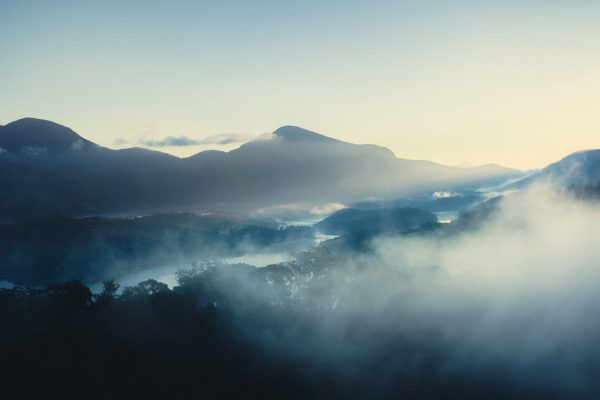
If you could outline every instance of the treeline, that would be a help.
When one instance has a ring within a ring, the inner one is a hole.
[[[172,291],[163,284],[150,280],[116,294],[117,284],[106,282],[103,293],[94,296],[79,280],[42,289],[13,288],[0,290],[0,337],[2,390],[6,393],[18,393],[22,399],[48,396],[62,398],[119,398],[126,395],[135,398],[165,396],[172,399],[187,394],[202,398],[230,398],[268,394],[272,398],[302,398],[302,386],[291,382],[293,368],[280,369],[281,365],[236,339],[231,314],[214,305],[196,303],[191,287],[180,287]]]
[[[262,331],[267,337],[281,334],[289,321],[299,322],[300,313],[293,313],[290,289],[283,293],[285,285],[282,280],[294,276],[291,265],[260,269],[247,265],[222,265],[207,262],[180,273],[180,284],[172,289],[155,280],[147,280],[133,287],[120,288],[113,280],[104,281],[102,292],[95,294],[78,279],[41,288],[19,287],[0,289],[0,374],[3,392],[12,393],[14,389],[23,398],[58,395],[62,397],[106,398],[130,395],[135,398],[164,396],[175,398],[188,394],[198,398],[307,398],[321,391],[320,385],[306,383],[301,371],[311,366],[305,361],[295,360],[287,354],[277,354],[267,343],[257,339]],[[269,280],[276,279],[278,274],[281,278],[273,285]]]
[[[145,281],[133,287],[121,288],[113,281],[105,281],[102,292],[94,294],[81,282],[76,280],[39,289],[18,287],[0,290],[0,337],[2,385],[7,394],[16,389],[22,398],[51,397],[109,398],[129,396],[133,398],[160,397],[297,399],[316,398],[526,398],[532,395],[525,390],[508,384],[503,371],[447,370],[449,345],[441,332],[420,328],[418,320],[432,318],[426,314],[415,317],[410,300],[410,290],[400,291],[381,302],[372,280],[393,286],[411,277],[393,275],[380,268],[366,275],[359,273],[364,266],[359,263],[353,266],[322,247],[286,263],[259,269],[246,265],[201,264],[179,274],[179,285],[172,289],[154,280]]]

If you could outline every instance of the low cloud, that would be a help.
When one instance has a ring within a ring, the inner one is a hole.
[[[183,147],[197,145],[201,144],[199,140],[197,140],[184,136],[169,136],[162,139],[156,140],[151,139],[149,140],[142,140],[140,143],[146,146],[151,147]]]
[[[84,142],[82,139],[79,139],[75,141],[71,144],[71,149],[74,150],[79,150],[83,148],[85,143]]]
[[[311,208],[310,213],[316,215],[325,215],[333,213],[342,209],[346,207],[344,204],[337,202],[333,203],[329,203],[324,205],[316,206]]]
[[[223,145],[241,143],[251,140],[255,136],[253,135],[238,133],[225,133],[223,134],[219,134],[210,136],[205,138],[206,139],[201,140],[201,144],[216,144]]]
[[[36,146],[26,146],[22,148],[21,152],[26,155],[33,156],[44,155],[48,154],[48,150],[46,147]]]
[[[395,381],[413,385],[426,384],[428,389],[441,390],[447,383],[474,389],[473,381],[486,388],[499,388],[518,398],[548,398],[548,394],[561,398],[595,398],[600,388],[597,378],[600,367],[600,322],[594,313],[600,306],[600,245],[600,205],[580,200],[551,187],[540,186],[506,196],[495,212],[477,228],[451,233],[382,237],[373,240],[371,252],[332,257],[328,245],[290,265],[290,272],[265,269],[270,287],[274,287],[276,279],[284,279],[283,288],[289,291],[289,301],[300,310],[306,307],[305,320],[280,320],[282,328],[267,335],[262,327],[254,333],[248,320],[238,321],[241,330],[264,346],[265,354],[287,355],[297,362],[308,359],[308,365],[317,365],[344,383],[354,376],[369,382],[384,394],[396,391]],[[245,278],[243,282],[222,289],[242,298],[245,305],[268,297],[271,293]]]
[[[494,215],[478,230],[448,238],[389,238],[376,241],[376,263],[397,272],[399,276],[412,276],[408,283],[390,278],[388,273],[384,281],[372,272],[363,273],[363,282],[371,282],[361,296],[376,300],[382,309],[390,304],[394,298],[402,295],[411,300],[396,321],[404,329],[414,329],[418,332],[436,332],[446,344],[444,357],[447,368],[463,371],[488,371],[495,371],[497,377],[526,386],[553,381],[557,389],[587,393],[596,385],[592,375],[598,359],[588,353],[598,345],[600,324],[591,312],[600,306],[600,295],[598,291],[600,248],[596,243],[600,231],[600,208],[596,205],[577,200],[548,187],[537,187],[528,191],[508,196]],[[351,310],[356,311],[362,305],[356,304]]]
[[[142,144],[149,147],[182,147],[202,145],[225,145],[242,143],[248,141],[253,137],[252,135],[236,133],[225,133],[221,134],[213,135],[200,139],[196,139],[185,136],[168,136],[164,138],[156,140],[152,139],[139,141]]]
[[[131,143],[131,141],[126,139],[120,138],[118,138],[114,140],[113,144],[116,146],[121,146],[126,145],[130,143]]]

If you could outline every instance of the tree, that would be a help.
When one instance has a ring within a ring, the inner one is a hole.
[[[126,287],[123,291],[122,298],[129,298],[137,296],[151,296],[156,294],[165,293],[169,292],[170,290],[166,284],[157,281],[153,279],[149,279],[139,283],[139,284],[133,287]]]
[[[91,302],[92,298],[92,294],[90,289],[79,280],[75,280],[64,283],[65,298],[68,305],[73,308],[82,308],[88,306]]]
[[[119,284],[114,281],[114,279],[110,279],[103,282],[103,291],[98,295],[96,299],[97,303],[104,304],[109,303],[117,297],[117,292],[120,286]]]

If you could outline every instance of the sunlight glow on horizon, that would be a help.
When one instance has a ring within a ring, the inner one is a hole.
[[[432,160],[446,165],[494,163],[522,169],[542,167],[574,151],[600,147],[600,3],[586,0],[568,2],[508,1],[497,3],[485,1],[358,1],[302,2],[236,1],[212,2],[110,1],[97,3],[0,0],[0,82],[0,121],[2,125],[27,116],[48,119],[67,126],[100,145],[114,148],[139,146],[140,141],[184,136],[199,141],[209,136],[231,133],[254,137],[286,125],[295,125],[352,143],[372,143],[390,148],[400,158]],[[150,148],[183,156],[208,148],[230,150],[240,143],[189,146]]]

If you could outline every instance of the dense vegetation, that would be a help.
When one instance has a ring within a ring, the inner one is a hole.
[[[476,368],[455,365],[454,344],[445,330],[461,331],[476,321],[480,306],[474,303],[451,318],[442,330],[433,330],[425,321],[440,317],[435,307],[422,309],[410,299],[415,296],[414,287],[401,282],[416,282],[439,275],[435,268],[412,276],[380,266],[367,265],[354,255],[338,253],[322,246],[316,250],[300,254],[294,261],[259,269],[246,265],[201,264],[179,274],[179,285],[172,289],[152,279],[122,290],[112,281],[106,281],[102,292],[94,296],[81,281],[71,281],[43,289],[17,288],[0,290],[0,347],[2,351],[1,373],[4,391],[18,389],[25,397],[36,394],[98,398],[129,395],[136,398],[166,396],[173,399],[190,393],[199,398],[263,398],[267,399],[346,398],[549,398],[566,396],[556,385],[533,385],[515,378],[507,366],[482,363]],[[374,282],[380,284],[380,294],[373,290]]]
[[[313,236],[311,227],[281,227],[276,222],[214,215],[199,215],[188,213],[164,214],[134,218],[91,218],[77,219],[61,217],[52,217],[21,222],[0,224],[0,280],[6,279],[16,283],[39,283],[44,284],[75,279],[87,281],[98,281],[115,277],[131,271],[204,258],[238,256],[246,252],[266,249],[284,251],[306,248],[313,244]]]
[[[181,285],[172,290],[155,281],[147,281],[116,296],[114,285],[107,281],[103,293],[95,296],[79,280],[38,290],[18,288],[0,291],[0,338],[3,351],[2,372],[4,390],[18,389],[24,395],[29,396],[40,393],[67,396],[101,397],[126,394],[137,396],[179,396],[190,393],[200,398],[350,398],[376,397],[398,393],[416,398],[423,395],[453,391],[463,394],[460,385],[450,382],[441,383],[440,387],[430,387],[435,350],[424,344],[398,342],[390,349],[379,348],[367,365],[359,358],[361,342],[369,333],[356,321],[351,340],[356,348],[346,355],[320,347],[332,345],[327,338],[322,344],[315,341],[310,327],[319,321],[310,312],[336,313],[329,305],[287,299],[263,282],[262,289],[270,290],[262,299],[248,298],[234,290],[223,292],[223,285],[243,281],[253,273],[247,269],[237,266],[234,273],[219,274],[216,269],[208,269],[198,276],[184,278]],[[397,357],[400,352],[407,365],[386,365],[389,357]],[[340,362],[355,363],[349,367],[335,364]],[[309,290],[324,290],[317,284]],[[377,374],[370,367],[377,367]]]

